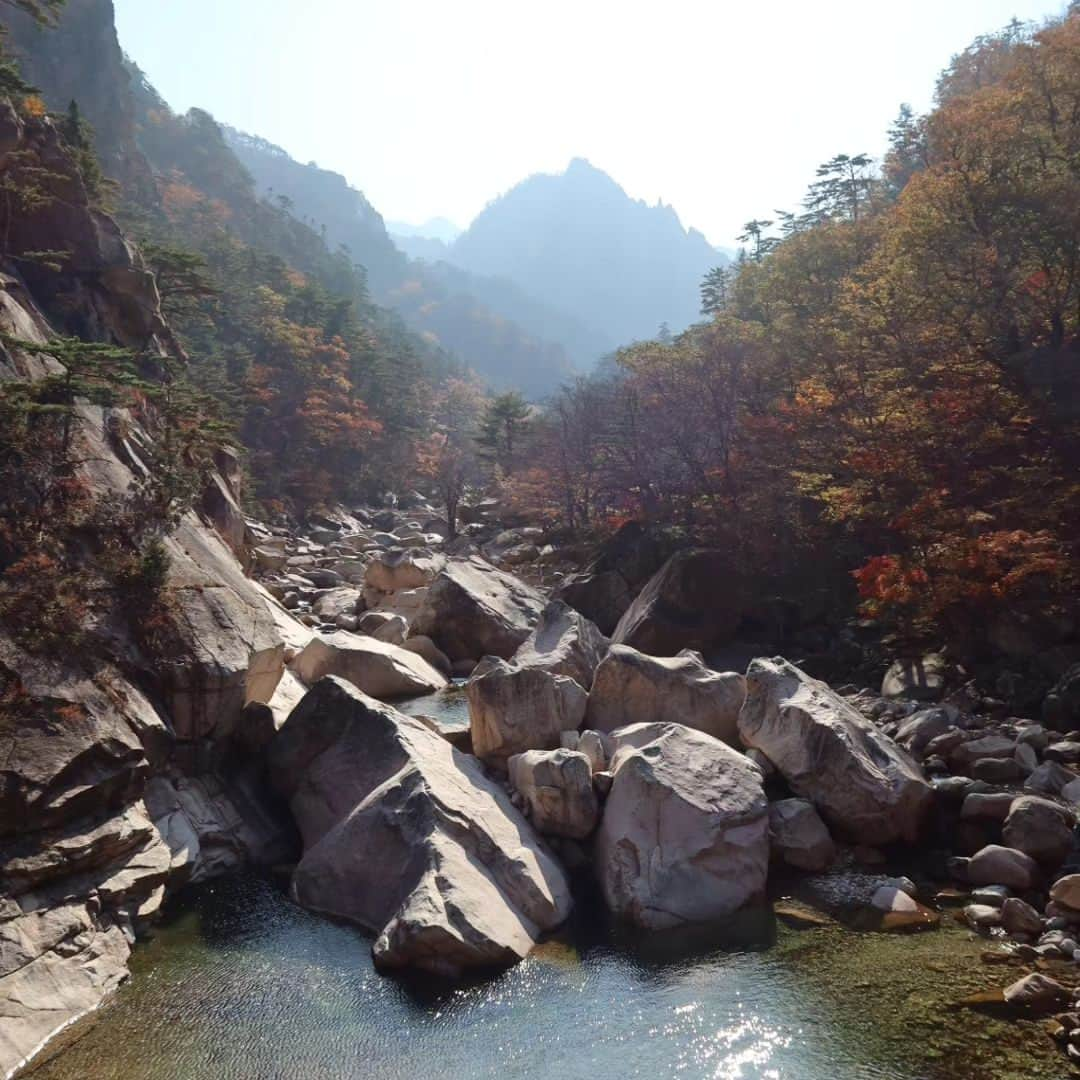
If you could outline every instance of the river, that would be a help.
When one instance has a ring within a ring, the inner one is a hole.
[[[296,908],[274,881],[242,875],[188,890],[173,901],[164,922],[134,954],[131,980],[110,1003],[72,1030],[67,1047],[33,1071],[34,1080],[368,1080],[550,1077],[559,1080],[702,1078],[749,1080],[1053,1080],[1073,1074],[1038,1024],[1000,1021],[949,1006],[967,992],[1003,985],[1014,969],[979,963],[983,944],[956,927],[912,936],[858,933],[837,926],[804,930],[775,927],[755,944],[704,947],[690,953],[640,949],[641,942],[623,941],[600,920],[590,923],[588,902],[567,932],[500,976],[454,988],[395,980],[375,973],[364,934]]]

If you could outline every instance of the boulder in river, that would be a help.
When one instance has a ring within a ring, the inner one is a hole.
[[[899,659],[893,662],[883,678],[881,690],[882,697],[912,699],[922,701],[934,701],[939,699],[944,692],[950,668],[945,658],[938,654],[928,654],[914,659]]]
[[[290,667],[305,684],[312,685],[325,676],[334,675],[347,680],[367,694],[380,699],[392,699],[423,695],[447,686],[447,679],[417,654],[367,636],[358,636],[342,631],[331,635],[314,637],[292,661]]]
[[[968,860],[966,866],[966,876],[969,883],[976,886],[997,884],[1021,891],[1029,890],[1037,884],[1041,877],[1037,863],[1028,855],[1020,851],[1000,845],[991,844],[983,847]]]
[[[531,821],[536,829],[544,834],[583,839],[593,831],[598,820],[599,806],[592,782],[592,768],[589,758],[583,752],[560,748],[552,751],[531,750],[511,757],[508,762],[510,782],[526,801]]]
[[[717,673],[706,666],[700,654],[687,650],[674,657],[651,657],[626,645],[614,645],[596,670],[587,707],[587,723],[592,728],[606,733],[636,723],[675,722],[705,732],[733,745],[738,741],[737,721],[746,693],[744,676],[735,672]]]
[[[607,905],[617,915],[645,928],[661,929],[719,920],[763,895],[769,863],[769,813],[759,771],[745,757],[713,737],[678,724],[638,724],[612,733],[615,751],[610,768],[612,779],[595,845],[596,870]]]
[[[586,691],[591,686],[596,669],[607,651],[610,643],[591,622],[567,604],[554,599],[544,609],[538,622],[530,635],[513,656],[513,664],[523,668],[536,668],[575,679]]]
[[[365,585],[382,593],[389,593],[420,588],[429,585],[445,564],[445,558],[421,548],[412,548],[401,551],[383,551],[376,553],[366,567],[364,578]]]
[[[271,747],[267,761],[273,785],[289,803],[303,839],[304,854],[293,875],[292,894],[305,907],[354,921],[377,935],[372,953],[379,968],[412,967],[444,974],[511,963],[527,954],[540,934],[564,921],[572,904],[565,876],[501,788],[486,777],[478,762],[414,719],[374,700],[344,681],[333,677],[320,681],[293,712]]]
[[[559,748],[561,732],[580,728],[585,715],[587,693],[574,679],[535,668],[520,668],[494,657],[486,657],[472,674],[466,688],[474,752],[485,761],[502,765],[512,755],[535,749],[544,750]]]
[[[914,842],[933,804],[933,791],[910,756],[827,686],[781,658],[754,660],[747,673],[747,698],[737,725],[744,744],[762,751],[785,778],[795,793],[811,801],[832,829],[861,844],[873,846],[899,841]]]
[[[430,636],[453,662],[489,655],[508,660],[527,638],[538,621],[545,605],[539,593],[515,577],[497,569],[479,557],[450,560],[432,582],[411,624],[412,633]]]

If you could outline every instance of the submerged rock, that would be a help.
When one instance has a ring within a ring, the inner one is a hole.
[[[1072,1001],[1072,993],[1058,981],[1042,973],[1032,973],[1021,978],[1004,989],[1003,995],[1006,1005],[1029,1014],[1045,1015],[1065,1009]]]
[[[610,768],[613,777],[596,840],[596,869],[607,905],[614,913],[644,928],[661,929],[721,919],[763,895],[769,862],[768,807],[758,770],[742,755],[711,736],[677,724],[640,724],[619,730],[611,735],[616,748]]]
[[[858,843],[872,845],[915,840],[933,803],[933,793],[914,761],[892,741],[825,685],[785,660],[755,659],[747,672],[747,699],[737,723],[744,744],[763,751],[797,794],[810,800],[831,827]]]
[[[293,876],[292,893],[303,906],[351,920],[378,934],[372,951],[379,967],[415,967],[443,974],[513,962],[527,954],[540,934],[557,926],[569,913],[571,900],[565,876],[504,792],[485,776],[478,763],[417,721],[375,701],[340,679],[326,678],[316,685],[291,715],[269,751],[269,769],[275,788],[288,800],[304,841],[304,854]]]

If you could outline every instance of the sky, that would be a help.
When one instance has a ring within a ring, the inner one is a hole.
[[[652,0],[114,0],[121,44],[176,111],[201,106],[220,120],[281,145],[294,157],[342,173],[387,219],[418,223],[439,215],[465,226],[489,201],[533,172],[559,172],[577,155],[608,172],[632,197],[674,205],[684,224],[700,229],[716,245],[732,247],[744,221],[797,207],[818,164],[840,153],[882,155],[889,126],[904,101],[921,111],[931,106],[937,73],[974,38],[1016,18],[1040,20],[1063,11],[1063,0]]]

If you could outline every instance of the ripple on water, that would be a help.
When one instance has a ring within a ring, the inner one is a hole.
[[[1000,984],[1001,970],[977,965],[978,945],[951,931],[904,938],[830,930],[782,931],[774,948],[717,950],[665,959],[617,945],[602,927],[579,926],[565,938],[545,944],[523,963],[492,979],[449,988],[425,979],[407,983],[379,976],[372,967],[369,940],[354,930],[298,910],[274,886],[256,878],[237,878],[190,891],[150,942],[135,952],[132,983],[77,1032],[78,1041],[34,1072],[35,1080],[353,1080],[556,1077],[560,1080],[670,1077],[733,1080],[1050,1080],[1069,1075],[1062,1059],[1035,1025],[1011,1025],[943,1008],[967,991]]]
[[[440,726],[446,730],[462,730],[469,727],[468,703],[464,690],[465,680],[455,680],[450,686],[434,693],[411,699],[397,704],[397,708],[408,715],[426,715],[438,721]]]

